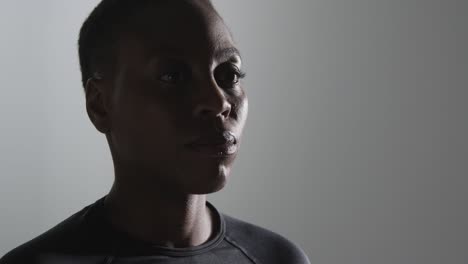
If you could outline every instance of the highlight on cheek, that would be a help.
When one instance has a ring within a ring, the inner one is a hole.
[[[247,114],[248,110],[248,100],[245,92],[243,89],[238,93],[240,94],[231,99],[230,101],[232,109],[231,113],[233,118],[237,120],[240,118],[245,118]]]

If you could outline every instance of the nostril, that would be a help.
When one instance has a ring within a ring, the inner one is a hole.
[[[194,110],[194,115],[200,117],[206,118],[207,117],[216,117],[220,116],[224,118],[226,118],[230,115],[231,109],[231,105],[226,101],[225,101],[221,103],[217,102],[218,103],[201,103],[196,106]]]
[[[231,110],[231,106],[229,106],[231,105],[227,106],[226,110],[225,110],[220,114],[226,118],[229,116]]]
[[[196,115],[203,118],[218,117],[226,118],[229,116],[230,112],[230,108],[225,110],[221,112],[212,110],[213,109],[205,108],[201,108],[197,111]]]

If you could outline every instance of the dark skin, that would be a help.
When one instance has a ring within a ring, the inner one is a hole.
[[[240,80],[241,60],[230,33],[222,20],[207,1],[168,1],[146,9],[135,20],[134,28],[123,33],[116,52],[117,60],[113,70],[103,71],[95,78],[91,78],[86,85],[86,104],[89,117],[97,129],[106,135],[114,161],[115,181],[105,201],[111,223],[118,229],[137,239],[168,247],[188,247],[200,245],[210,239],[216,225],[206,204],[206,195],[224,188],[239,147],[242,131],[247,117],[248,107],[247,98]],[[226,154],[215,156],[190,149],[187,144],[214,131],[229,131],[235,138],[234,151]]]

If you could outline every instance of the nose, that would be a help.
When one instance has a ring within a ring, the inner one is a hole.
[[[217,84],[215,80],[211,80],[200,85],[199,89],[196,89],[199,94],[195,96],[196,100],[194,110],[194,115],[199,118],[204,119],[215,118],[220,117],[224,120],[228,117],[231,111],[231,105],[228,101],[223,91]]]

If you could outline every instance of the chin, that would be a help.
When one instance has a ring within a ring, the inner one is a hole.
[[[223,189],[227,182],[225,181],[223,181],[216,184],[211,185],[207,186],[203,186],[199,188],[188,191],[192,194],[202,195],[205,194],[209,194],[217,192]]]
[[[191,175],[203,175],[203,177],[197,177],[192,184],[184,185],[186,193],[195,194],[208,194],[217,192],[224,188],[227,183],[227,181],[229,174],[229,169],[221,165],[216,172],[200,172]]]

